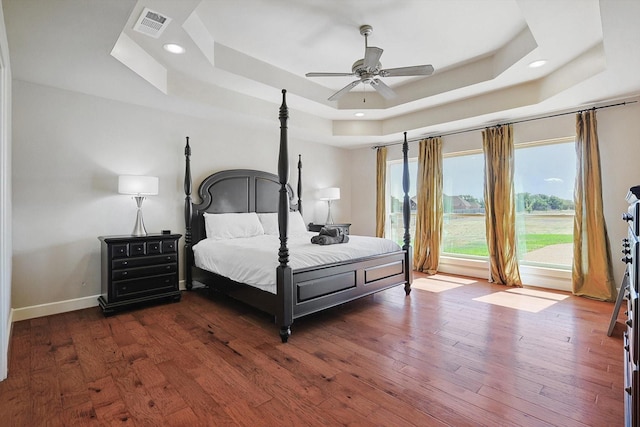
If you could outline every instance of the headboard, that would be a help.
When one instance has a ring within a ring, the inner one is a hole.
[[[243,169],[234,169],[215,173],[206,178],[200,185],[198,193],[202,203],[192,205],[191,231],[193,245],[206,237],[203,217],[203,213],[241,213],[252,212],[261,213],[278,212],[279,193],[280,187],[277,175],[262,171]],[[299,203],[294,203],[294,193],[291,186],[287,184],[290,210],[295,211],[299,209]]]
[[[186,245],[189,249],[195,244],[206,237],[203,213],[239,213],[254,212],[261,213],[278,212],[280,200],[279,194],[282,187],[278,175],[262,171],[246,169],[236,169],[221,171],[213,174],[204,179],[198,188],[200,203],[193,203],[191,197],[192,187],[190,165],[191,148],[187,136],[185,150],[185,179],[184,184],[185,196],[185,222],[186,226],[185,241]],[[287,183],[286,188],[288,194],[289,210],[302,212],[302,202],[301,198],[302,184],[302,166],[301,155],[299,155],[298,168],[297,202],[293,203],[295,196],[291,186]]]

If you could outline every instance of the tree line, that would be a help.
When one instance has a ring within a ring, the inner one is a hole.
[[[572,210],[575,208],[574,201],[572,200],[563,199],[557,196],[544,194],[533,194],[526,192],[524,193],[516,193],[516,206],[518,210],[523,209],[525,212],[530,213],[535,211],[564,210]],[[479,199],[471,195],[461,195],[460,198],[470,202],[474,202],[484,208],[485,204],[484,200]]]
[[[556,196],[543,194],[516,193],[516,204],[517,210],[523,210],[528,213],[536,211],[544,211],[555,210],[559,211],[566,210],[572,210],[575,208],[574,201],[560,198]],[[476,203],[480,208],[484,209],[485,205],[484,200],[471,195],[460,195],[459,198],[472,203]],[[392,196],[391,197],[392,203],[391,212],[402,212],[402,201]],[[415,210],[415,203],[412,199],[412,210]]]

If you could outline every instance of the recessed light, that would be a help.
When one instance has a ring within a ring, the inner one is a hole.
[[[357,117],[362,117],[366,114],[362,112],[356,112],[354,115]]]
[[[536,68],[541,67],[547,63],[547,61],[543,59],[539,60],[537,60],[530,63],[529,66],[531,68]]]
[[[171,53],[177,54],[181,54],[185,52],[185,48],[177,44],[170,43],[164,45],[163,48],[167,51]]]

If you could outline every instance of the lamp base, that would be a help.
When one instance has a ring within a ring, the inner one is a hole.
[[[325,224],[330,225],[334,224],[334,221],[332,217],[331,210],[331,200],[329,200],[327,201],[328,205],[328,213],[327,218],[325,222]]]
[[[145,228],[142,215],[142,212],[139,208],[137,212],[136,220],[132,234],[132,236],[138,236],[138,237],[147,235],[147,232]]]
[[[135,199],[138,207],[137,212],[136,220],[132,234],[132,236],[136,236],[138,237],[147,235],[147,232],[144,223],[141,209],[144,198],[143,196],[136,196]]]

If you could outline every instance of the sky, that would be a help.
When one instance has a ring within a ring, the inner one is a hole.
[[[554,195],[563,199],[573,200],[573,195],[576,159],[575,154],[575,144],[571,142],[556,144],[542,145],[524,148],[517,148],[515,152],[515,193],[527,192],[533,194],[541,194]],[[469,155],[445,157],[443,161],[443,190],[445,195],[464,195],[469,194],[479,199],[484,199],[484,157],[482,153]],[[403,194],[402,187],[402,163],[394,163],[389,172],[390,194],[401,198]],[[416,195],[417,157],[410,162],[410,196]]]

